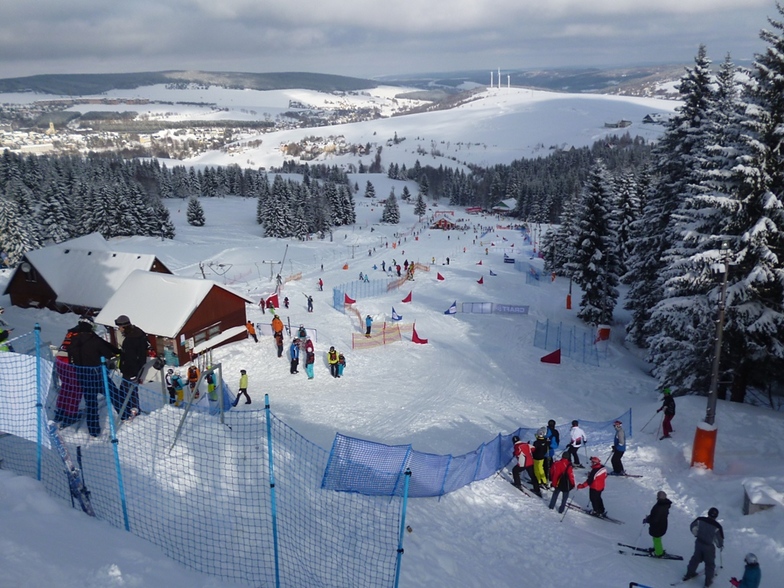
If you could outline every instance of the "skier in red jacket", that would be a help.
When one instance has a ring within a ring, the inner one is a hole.
[[[514,484],[518,489],[522,487],[520,476],[521,472],[525,470],[532,482],[532,488],[534,493],[541,497],[540,487],[533,470],[534,462],[532,452],[532,448],[530,444],[520,440],[519,436],[513,436],[512,440],[514,444],[514,455],[517,459],[518,463],[514,466],[512,471]]]
[[[602,464],[600,458],[593,456],[590,460],[591,469],[585,481],[577,486],[578,490],[589,486],[589,493],[591,504],[593,509],[590,514],[601,517],[606,517],[607,515],[601,495],[605,487],[605,483],[607,475],[607,470]]]
[[[562,494],[561,504],[558,510],[559,513],[563,513],[568,500],[570,491],[575,488],[575,483],[573,467],[569,458],[569,452],[564,452],[560,460],[554,462],[550,468],[550,477],[552,486],[554,490],[549,506],[550,510],[554,509],[559,493]]]

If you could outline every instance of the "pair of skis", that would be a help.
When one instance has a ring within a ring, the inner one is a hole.
[[[607,516],[603,516],[592,514],[592,511],[577,505],[572,502],[567,503],[567,507],[573,510],[580,512],[584,514],[598,519],[616,524],[624,524],[624,522],[614,518]]]
[[[618,546],[626,549],[619,549],[619,553],[637,556],[645,556],[657,559],[678,560],[683,560],[683,556],[673,554],[665,553],[661,556],[656,556],[654,553],[652,548],[643,548],[621,543],[617,543]]]
[[[607,476],[619,477],[624,478],[622,477],[631,478],[641,478],[644,476],[640,475],[630,474],[626,473],[618,474],[611,472],[607,474],[609,475]]]
[[[67,474],[71,495],[73,500],[78,501],[83,511],[91,516],[96,516],[90,501],[90,493],[85,486],[80,467],[74,463],[67,448],[64,443],[60,435],[58,425],[53,421],[49,421],[48,426],[48,431],[53,444],[64,463],[66,476]]]

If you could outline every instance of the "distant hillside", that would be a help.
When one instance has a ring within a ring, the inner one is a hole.
[[[56,74],[0,79],[0,93],[29,91],[55,95],[78,96],[99,94],[115,89],[129,89],[158,84],[193,84],[219,86],[229,88],[265,90],[288,89],[296,88],[328,92],[335,91],[354,91],[378,87],[375,81],[344,76],[299,72],[255,73],[187,71],[165,71],[163,72],[145,72],[118,74]]]
[[[685,66],[669,64],[607,69],[595,68],[575,68],[515,70],[501,70],[501,85],[506,86],[508,81],[512,86],[535,88],[554,91],[581,93],[607,93],[640,96],[655,95],[660,84],[678,79],[683,75]],[[381,83],[429,89],[441,88],[451,91],[461,87],[477,85],[486,86],[490,83],[490,70],[466,71],[417,74],[397,76],[385,76],[377,79]],[[498,85],[498,73],[493,71],[493,84]]]

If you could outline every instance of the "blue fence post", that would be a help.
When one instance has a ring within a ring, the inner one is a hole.
[[[118,444],[116,433],[116,428],[113,411],[113,405],[111,401],[108,375],[106,363],[106,359],[102,356],[101,361],[101,371],[106,401],[112,446],[118,483],[118,488],[120,496],[124,526],[126,531],[130,531],[126,497],[119,455]]]
[[[34,330],[36,361],[36,381],[37,401],[36,405],[37,417],[37,480],[41,482],[42,468],[42,454],[43,420],[43,396],[41,388],[41,361],[40,334],[41,328],[39,323],[35,323]]]
[[[403,548],[403,538],[404,536],[408,494],[411,471],[410,469],[406,469],[403,496],[403,504],[399,534],[399,539],[397,551],[394,588],[398,588],[402,556],[404,551]]]
[[[269,395],[265,393],[265,414],[267,430],[268,464],[271,501],[271,511],[274,553],[275,571],[275,582],[276,588],[280,588],[279,554],[277,524],[276,496],[273,455]]]

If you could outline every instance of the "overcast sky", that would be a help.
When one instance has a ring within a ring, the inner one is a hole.
[[[380,75],[473,69],[518,69],[561,66],[611,66],[644,63],[691,63],[701,42],[706,45],[710,59],[719,63],[729,51],[735,63],[742,63],[764,48],[758,37],[761,28],[771,28],[766,17],[783,20],[772,0],[235,0],[0,0],[0,78],[52,73],[102,73],[183,69],[260,72],[301,71],[371,77]]]

